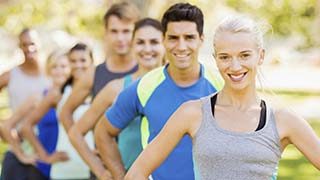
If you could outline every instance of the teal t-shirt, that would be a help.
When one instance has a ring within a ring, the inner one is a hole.
[[[126,170],[128,170],[139,155],[142,152],[141,135],[140,129],[141,125],[141,117],[137,116],[122,130],[118,137],[118,145],[122,160],[123,163]],[[124,89],[128,87],[132,82],[132,78],[131,75],[126,75],[124,78]]]

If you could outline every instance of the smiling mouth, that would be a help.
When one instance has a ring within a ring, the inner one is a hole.
[[[236,74],[228,74],[229,78],[234,82],[239,82],[243,80],[247,74],[247,72],[243,73],[234,75]]]
[[[142,55],[141,57],[145,60],[151,60],[155,58],[157,56],[155,54],[152,54],[148,55]]]
[[[189,53],[187,54],[173,54],[178,58],[185,58],[189,56],[191,54]]]

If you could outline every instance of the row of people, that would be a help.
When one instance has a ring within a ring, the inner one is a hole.
[[[105,76],[110,80],[118,78],[136,71],[132,76],[128,76],[123,80],[116,81],[110,84],[109,92],[116,94],[125,86],[129,85],[131,80],[134,80],[141,76],[148,71],[156,67],[160,66],[164,58],[164,49],[162,45],[162,30],[160,22],[153,19],[146,18],[138,22],[133,30],[134,21],[128,18],[132,18],[132,13],[127,13],[129,9],[134,10],[132,5],[128,3],[114,4],[105,15],[106,27],[107,31],[106,35],[114,39],[114,43],[110,43],[110,47],[116,47],[113,52],[108,52],[113,55],[115,66],[124,67],[116,63],[130,63],[134,65],[127,73],[109,71],[105,62],[96,68],[92,67],[92,56],[88,57],[91,53],[76,51],[74,56],[71,48],[69,55],[70,64],[74,64],[73,72],[79,76],[78,78],[72,78],[68,80],[66,84],[74,85],[77,87],[82,86],[87,76],[83,77],[81,81],[78,79],[81,74],[87,74],[91,72],[100,74],[92,74],[95,78],[95,82],[96,90],[103,87],[102,81],[106,81]],[[59,135],[53,133],[49,138],[57,139],[57,146],[54,150],[60,152],[49,155],[50,151],[46,152],[43,150],[44,140],[40,144],[33,132],[32,126],[40,122],[38,126],[41,126],[41,117],[52,107],[57,107],[59,111],[63,105],[63,101],[67,99],[70,91],[68,87],[64,87],[61,89],[68,91],[59,93],[47,91],[45,96],[42,100],[24,121],[21,133],[26,139],[30,140],[39,154],[39,158],[46,163],[52,163],[61,160],[69,159],[68,162],[60,163],[56,166],[54,165],[51,172],[51,177],[61,179],[77,178],[78,177],[87,178],[88,172],[80,168],[72,168],[66,164],[71,161],[70,154],[77,154],[71,151],[66,158],[66,151],[72,149],[68,140],[64,129],[61,124],[65,125],[63,121],[59,122]],[[130,56],[128,47],[131,41],[132,29],[134,32],[133,48],[136,60],[138,61],[138,65],[131,63],[132,59],[128,59]],[[31,158],[27,161],[23,160],[26,156],[21,158],[23,163],[28,164],[35,160]],[[9,174],[6,176],[4,171],[3,178],[8,177],[14,180],[14,174]],[[60,171],[60,177],[53,174],[57,171],[55,167],[59,167]],[[122,43],[124,34],[128,38]],[[110,96],[110,104],[115,96]],[[41,142],[41,131],[38,138]],[[5,129],[12,129],[12,127],[8,128],[4,124]],[[140,121],[137,121],[135,128],[136,128]],[[50,143],[46,136],[46,143]],[[82,172],[87,175],[81,177]],[[77,112],[79,118],[82,115]],[[7,172],[7,168],[2,169]],[[72,164],[76,167],[77,163]],[[72,113],[74,119],[75,113]],[[139,152],[142,151],[140,146]],[[107,70],[110,74],[106,74]],[[84,90],[82,87],[78,89]],[[11,119],[6,122],[11,122]],[[59,144],[62,144],[61,148]],[[125,141],[123,144],[126,145]],[[65,150],[62,152],[58,151]],[[66,142],[60,143],[62,141]],[[73,171],[75,169],[78,171]]]
[[[203,14],[198,7],[185,3],[178,3],[170,7],[163,15],[161,24],[155,20],[148,18],[135,22],[138,18],[137,11],[130,3],[119,3],[112,6],[107,12],[104,18],[108,45],[108,60],[97,67],[92,66],[92,59],[88,51],[70,51],[68,55],[72,78],[67,81],[67,86],[58,83],[49,90],[42,90],[44,97],[39,104],[32,105],[29,110],[20,110],[24,117],[21,134],[34,146],[41,161],[36,163],[39,170],[43,164],[46,168],[46,178],[49,178],[49,164],[53,163],[50,177],[54,179],[89,179],[89,169],[100,179],[123,179],[128,170],[126,179],[194,179],[198,177],[202,179],[245,179],[250,178],[261,179],[276,178],[276,171],[281,154],[286,146],[291,143],[297,146],[316,167],[320,169],[320,160],[317,155],[320,151],[320,140],[304,120],[289,112],[282,110],[274,110],[257,95],[255,85],[257,67],[263,63],[264,57],[263,38],[258,26],[251,20],[243,17],[230,19],[219,25],[215,33],[214,48],[216,63],[225,83],[224,87],[220,76],[205,66],[198,62],[198,55],[203,39]],[[16,156],[20,162],[33,164],[34,157],[24,155],[19,146],[19,138],[14,136],[11,130],[21,118],[17,118],[17,112],[3,127],[5,138],[14,147],[10,156]],[[47,116],[54,107],[58,109],[59,129],[41,139],[41,118]],[[55,150],[50,150],[44,145],[49,142],[50,137],[57,143]],[[75,161],[72,165],[73,154],[80,158],[74,151],[69,139],[84,161]],[[98,155],[94,150],[93,138],[88,133],[93,127]],[[9,168],[3,168],[3,178],[14,179],[16,174],[5,175]],[[38,123],[40,132],[39,137],[35,136],[32,126]],[[86,103],[89,94],[92,94],[93,100],[90,106]],[[132,43],[132,57],[129,48],[132,36]],[[53,75],[53,80],[58,82],[58,75]],[[136,161],[138,154],[145,148]],[[59,147],[59,141],[65,142]],[[159,67],[166,60],[165,66]],[[76,52],[75,57],[70,56]]]

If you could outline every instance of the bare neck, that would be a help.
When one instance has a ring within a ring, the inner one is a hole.
[[[173,80],[178,86],[185,87],[189,86],[197,82],[200,76],[200,68],[201,68],[199,63],[196,64],[186,69],[179,69],[169,64],[168,69],[168,73]]]
[[[26,63],[21,64],[19,67],[23,72],[29,75],[33,76],[37,76],[41,74],[41,72],[40,65],[37,63],[30,63],[24,62]]]
[[[134,73],[132,75],[133,80],[135,80],[141,77],[152,70],[153,68],[152,69],[146,68],[142,67],[144,66],[139,66],[138,70]]]
[[[244,110],[249,109],[249,108],[254,106],[259,105],[260,99],[257,94],[256,90],[255,85],[253,85],[241,90],[235,90],[227,87],[223,88],[221,92],[219,92],[218,98],[217,102],[218,101],[220,105],[231,106],[240,110]]]
[[[109,70],[113,72],[123,72],[131,70],[136,64],[136,62],[130,55],[122,56],[117,55],[113,55],[106,59],[106,64]]]

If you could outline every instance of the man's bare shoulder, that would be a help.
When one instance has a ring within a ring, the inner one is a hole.
[[[4,73],[0,75],[0,90],[4,87],[8,85],[10,77],[10,71],[6,71],[8,72],[4,72]]]

